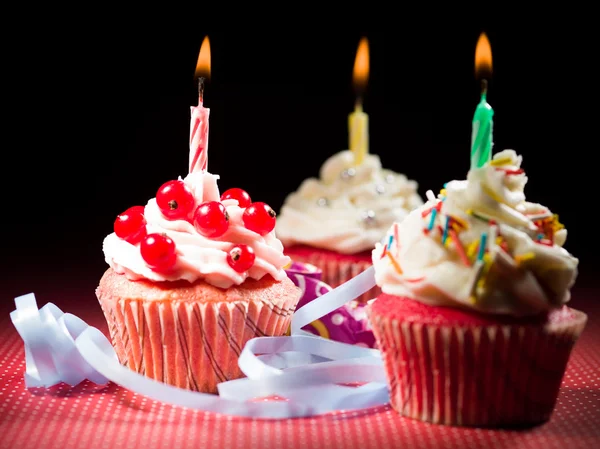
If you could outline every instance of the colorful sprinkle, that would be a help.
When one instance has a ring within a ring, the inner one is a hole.
[[[395,236],[391,235],[390,234],[388,243],[387,248],[388,251],[390,249],[393,242],[394,237]]]
[[[394,258],[390,252],[388,252],[386,253],[391,262],[398,274],[403,274],[403,272],[399,264],[395,258]]]
[[[475,262],[474,267],[474,273],[475,271],[473,282],[470,291],[470,298],[471,302],[475,303],[476,301],[476,289],[478,285],[481,276],[483,272],[484,264],[483,260],[479,260]]]
[[[535,254],[531,252],[530,252],[515,256],[514,258],[517,264],[520,265],[522,262],[533,259],[535,258]]]
[[[399,234],[398,223],[394,223],[393,232],[394,237],[396,244],[397,251],[399,251],[400,247]]]
[[[422,211],[422,217],[424,218],[428,216],[434,208],[435,209],[437,210],[437,204],[435,205],[430,207]]]
[[[522,169],[518,169],[512,170],[501,168],[496,168],[497,171],[502,171],[507,175],[514,175],[523,174],[524,172],[524,170]]]
[[[433,208],[431,212],[431,217],[430,222],[427,229],[430,231],[432,230],[435,223],[435,221],[437,214],[437,209]]]
[[[480,220],[484,221],[489,224],[489,223],[492,219],[478,212],[473,211],[472,209],[468,209],[466,213]]]
[[[442,235],[442,244],[445,244],[448,234],[449,227],[451,219],[450,216],[446,216],[445,224]]]
[[[469,227],[467,222],[460,218],[455,216],[450,217],[452,218],[453,222],[455,222],[459,225],[464,229],[468,229],[468,227]]]
[[[482,261],[485,253],[487,237],[487,233],[483,233],[482,232],[481,237],[477,259]]]
[[[456,231],[452,228],[449,232],[451,238],[454,243],[454,245],[458,254],[462,261],[466,266],[471,266],[471,263],[459,238]]]
[[[452,240],[451,236],[448,235],[446,238],[447,239],[443,242],[442,243],[445,248],[450,248],[450,247],[452,244]]]
[[[512,163],[512,159],[510,157],[506,157],[504,158],[494,159],[489,162],[490,165],[493,166],[499,166],[506,165]]]
[[[384,258],[386,256],[387,250],[385,246],[384,245],[382,251],[381,255],[380,260]]]
[[[564,228],[564,225],[559,221],[559,217],[558,214],[553,214],[553,218],[552,222],[553,226],[555,232]]]
[[[467,245],[467,254],[469,258],[473,258],[475,255],[477,253],[480,241],[479,242],[479,239],[472,241],[471,243]]]

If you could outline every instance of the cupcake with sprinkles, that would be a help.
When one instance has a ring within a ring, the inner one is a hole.
[[[437,197],[429,190],[428,202],[389,230],[387,244],[377,244],[372,254],[377,283],[383,292],[369,307],[369,317],[384,360],[393,407],[403,415],[435,423],[476,426],[528,425],[548,420],[553,409],[571,350],[586,323],[586,314],[567,306],[577,274],[578,260],[562,247],[568,233],[556,215],[544,206],[526,201],[523,189],[528,179],[521,167],[521,157],[511,150],[504,150],[481,168],[470,169],[466,181],[450,181]]]
[[[96,293],[105,316],[113,343],[120,362],[131,369],[157,380],[185,389],[216,393],[218,383],[243,376],[236,362],[246,342],[254,337],[283,335],[287,330],[301,292],[288,277],[284,268],[290,261],[274,231],[276,220],[275,212],[265,203],[252,201],[248,193],[236,187],[220,194],[217,183],[219,176],[207,172],[208,109],[202,106],[202,94],[198,107],[192,107],[189,174],[183,179],[171,180],[161,186],[145,206],[134,206],[119,215],[114,223],[114,231],[104,239],[103,248],[108,268],[100,281]]]
[[[312,177],[304,180],[296,191],[287,196],[281,209],[276,230],[285,247],[286,254],[296,261],[313,264],[322,270],[324,282],[335,287],[347,281],[371,266],[371,252],[375,243],[381,241],[391,224],[403,220],[409,212],[423,204],[423,201],[417,192],[418,184],[404,175],[382,167],[380,157],[368,152],[368,115],[362,110],[361,89],[366,83],[368,72],[368,42],[365,38],[359,44],[354,67],[354,83],[359,93],[355,110],[349,117],[349,150],[340,151],[327,159],[322,166],[318,178]],[[375,288],[358,298],[360,303],[376,297],[380,290]]]
[[[427,203],[390,229],[387,244],[378,244],[372,253],[376,280],[383,293],[368,307],[369,318],[384,361],[392,407],[404,416],[439,424],[489,427],[534,425],[548,420],[553,410],[571,351],[587,321],[586,314],[567,306],[578,271],[578,260],[564,248],[567,231],[556,215],[545,206],[526,201],[524,191],[528,179],[521,165],[523,159],[512,150],[501,151],[492,157],[493,110],[487,102],[487,77],[491,72],[491,49],[486,35],[482,32],[476,50],[476,71],[482,79],[481,100],[474,113],[471,152],[471,167],[466,180],[448,182],[437,196],[427,191]]]

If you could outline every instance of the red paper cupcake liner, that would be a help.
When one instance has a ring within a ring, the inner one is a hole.
[[[322,281],[334,288],[348,281],[373,265],[369,256],[363,261],[361,257],[354,255],[347,256],[327,251],[316,249],[313,251],[291,247],[286,249],[286,254],[291,257],[294,261],[311,264],[322,270]],[[370,300],[377,297],[382,291],[376,286],[355,299],[361,303],[365,303]]]
[[[177,301],[147,301],[143,299],[132,299],[112,298],[100,302],[108,324],[111,338],[120,362],[134,371],[165,383],[189,390],[216,393],[218,383],[244,376],[238,366],[238,358],[246,342],[254,337],[283,335],[289,326],[296,301],[289,300],[275,310],[268,303],[252,302],[222,302],[208,303]]]
[[[392,408],[404,416],[432,423],[451,425],[489,427],[532,425],[547,421],[553,411],[571,350],[586,324],[587,316],[582,312],[570,309],[574,317],[563,322],[537,326],[519,325],[494,325],[459,327],[444,326],[428,323],[406,322],[369,312],[373,331],[379,344],[387,376]]]

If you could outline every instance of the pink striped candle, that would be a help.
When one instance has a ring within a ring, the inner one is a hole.
[[[203,107],[204,75],[210,77],[210,46],[208,37],[205,37],[201,47],[196,68],[196,75],[198,78],[198,91],[199,95],[198,106],[191,106],[190,136],[189,147],[190,145],[189,165],[189,172],[206,171],[207,167],[208,136],[209,128],[209,119],[210,109]]]

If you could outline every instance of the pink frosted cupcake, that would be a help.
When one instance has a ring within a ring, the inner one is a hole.
[[[438,197],[428,194],[430,201],[389,230],[390,244],[377,244],[372,254],[377,283],[384,292],[368,307],[369,318],[383,358],[389,384],[391,405],[400,413],[408,417],[441,424],[491,427],[535,424],[548,420],[552,413],[571,350],[586,323],[587,315],[564,305],[570,300],[570,289],[577,276],[578,261],[562,247],[566,239],[566,230],[546,207],[525,201],[524,189],[527,179],[521,167],[521,157],[511,150],[499,152],[485,167],[470,170],[466,181],[451,181]]]
[[[216,176],[203,170],[191,173],[183,180],[171,181],[163,185],[145,207],[134,207],[119,215],[115,223],[115,232],[106,237],[103,245],[106,261],[110,266],[102,278],[96,292],[107,321],[113,343],[121,363],[147,376],[178,387],[205,392],[216,392],[218,383],[243,376],[236,362],[245,343],[254,337],[283,335],[287,330],[301,292],[288,277],[283,268],[290,262],[274,232],[275,212],[265,203],[251,203],[247,193],[239,189],[231,189],[220,196]]]
[[[297,191],[287,196],[278,218],[276,232],[284,245],[286,254],[296,261],[313,264],[323,271],[323,281],[334,287],[345,282],[371,266],[371,252],[376,242],[380,242],[393,222],[401,222],[410,211],[423,204],[417,192],[417,183],[408,179],[403,175],[382,168],[379,157],[368,153],[360,164],[355,164],[354,153],[347,150],[331,156],[322,166],[319,179],[309,178],[302,183]],[[363,302],[376,296],[380,290],[374,288],[358,299]]]

